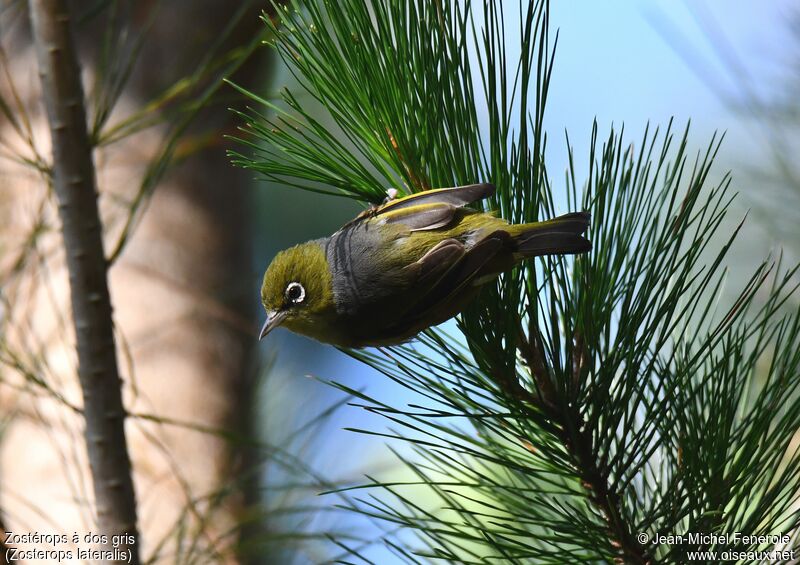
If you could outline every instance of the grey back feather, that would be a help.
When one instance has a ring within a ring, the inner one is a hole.
[[[386,242],[386,228],[371,222],[362,222],[348,227],[336,233],[328,239],[325,249],[332,278],[334,298],[337,310],[340,314],[356,316],[360,309],[366,306],[381,304],[406,288],[409,273],[385,263],[386,254],[378,252],[383,245],[393,245],[391,238]]]

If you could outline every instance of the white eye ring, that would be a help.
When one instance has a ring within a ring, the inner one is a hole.
[[[290,282],[287,286],[285,292],[285,296],[288,301],[293,304],[299,304],[303,302],[305,298],[306,294],[305,288],[301,284],[297,282]]]

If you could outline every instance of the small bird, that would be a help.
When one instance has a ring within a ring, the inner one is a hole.
[[[476,295],[481,286],[492,281],[519,262],[536,256],[584,253],[591,249],[591,243],[581,235],[589,228],[590,214],[585,212],[567,214],[548,221],[523,224],[511,224],[491,213],[477,211],[464,206],[491,196],[496,189],[492,184],[475,184],[458,187],[423,191],[403,198],[386,200],[382,205],[366,210],[329,237],[303,243],[278,253],[265,272],[260,296],[268,317],[260,333],[260,340],[278,325],[329,344],[354,348],[397,344],[409,340],[424,329],[439,324],[461,312]]]

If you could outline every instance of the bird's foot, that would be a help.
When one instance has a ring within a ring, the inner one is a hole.
[[[386,192],[387,195],[383,202],[383,204],[385,204],[391,202],[391,201],[396,199],[398,194],[398,190],[394,188],[389,188]]]

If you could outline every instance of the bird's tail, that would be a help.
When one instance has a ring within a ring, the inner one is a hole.
[[[513,226],[512,236],[517,248],[515,254],[520,259],[546,255],[576,254],[591,251],[591,242],[582,235],[589,228],[591,216],[589,212],[577,212],[560,216],[551,220]]]

